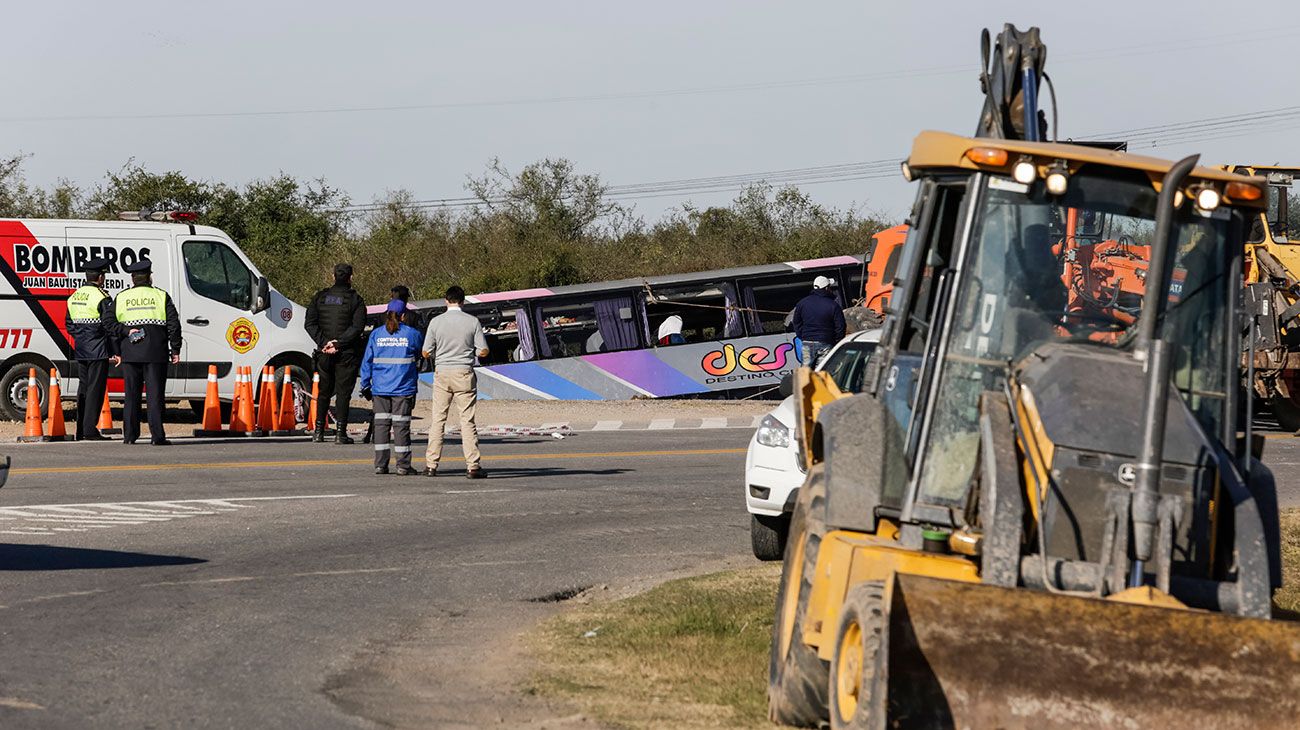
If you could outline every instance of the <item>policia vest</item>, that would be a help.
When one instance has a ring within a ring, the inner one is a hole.
[[[149,286],[137,286],[126,290],[117,295],[114,306],[116,319],[119,324],[118,331],[120,349],[124,362],[165,362],[171,353],[180,351],[180,327],[178,315],[165,291]],[[139,330],[135,335],[130,335],[130,330]]]
[[[73,339],[75,358],[79,360],[95,360],[106,359],[113,354],[109,341],[109,335],[102,322],[103,317],[109,313],[111,303],[107,294],[97,286],[87,285],[79,288],[67,300],[66,330]]]

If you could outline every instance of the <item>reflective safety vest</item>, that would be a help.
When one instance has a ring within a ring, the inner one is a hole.
[[[126,290],[117,295],[115,303],[115,315],[118,322],[127,326],[166,325],[166,292],[150,286],[137,286]]]
[[[107,294],[98,287],[91,285],[79,287],[68,299],[68,317],[71,322],[82,324],[96,323],[100,322],[99,306],[102,301],[107,298]]]

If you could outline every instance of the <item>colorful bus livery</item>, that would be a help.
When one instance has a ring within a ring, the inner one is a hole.
[[[789,328],[789,314],[798,300],[809,293],[815,276],[825,275],[836,281],[842,305],[862,288],[863,265],[861,257],[839,257],[570,286],[490,293],[467,297],[465,310],[477,316],[486,328],[490,354],[478,367],[480,397],[492,399],[554,399],[599,400],[644,397],[737,397],[774,389],[784,374],[799,366],[800,345]],[[418,327],[446,308],[443,300],[412,303]],[[376,321],[384,307],[369,308]],[[427,386],[431,373],[422,376]]]

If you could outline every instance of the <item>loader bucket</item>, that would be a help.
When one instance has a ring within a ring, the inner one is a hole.
[[[889,727],[928,728],[1235,728],[1300,727],[1300,624],[1086,598],[898,574],[888,597],[885,679]]]

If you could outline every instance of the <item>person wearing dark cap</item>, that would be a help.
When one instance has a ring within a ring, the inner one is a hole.
[[[107,271],[111,265],[105,258],[96,258],[86,262],[82,268],[86,282],[68,298],[65,320],[66,331],[73,340],[78,379],[77,412],[75,427],[75,440],[99,441],[108,439],[98,431],[98,420],[105,396],[109,363],[119,364],[116,339],[110,335],[114,319],[112,298],[104,289]]]
[[[346,432],[349,416],[351,395],[357,380],[366,316],[365,302],[351,285],[353,269],[349,264],[341,263],[334,266],[334,285],[316,293],[307,308],[304,324],[308,334],[316,344],[317,350],[313,357],[315,369],[320,375],[319,401],[317,405],[317,421],[314,425],[313,441],[320,442],[324,440],[325,418],[332,397],[335,403],[335,418],[337,426],[336,442],[342,444],[354,443]]]
[[[115,300],[114,333],[117,337],[123,367],[124,389],[123,440],[125,444],[134,444],[140,434],[140,413],[142,389],[146,392],[151,441],[155,445],[169,445],[163,423],[168,364],[179,364],[182,340],[179,316],[171,297],[164,291],[152,286],[151,261],[145,257],[126,267],[131,276],[133,286],[118,294]]]

